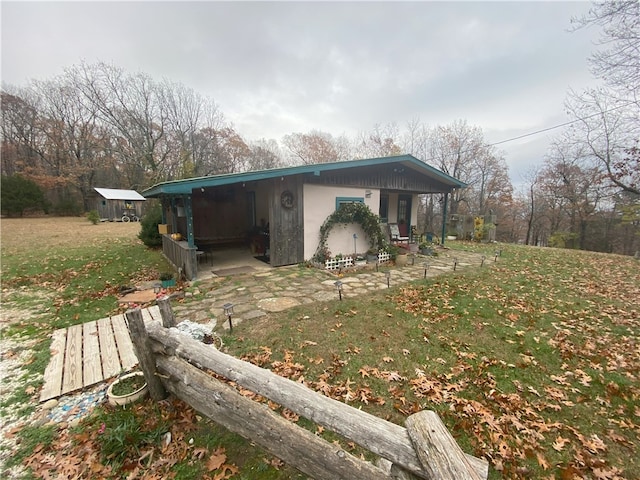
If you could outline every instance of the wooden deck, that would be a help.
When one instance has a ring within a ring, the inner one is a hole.
[[[44,373],[44,384],[40,396],[40,402],[99,383],[121,373],[132,369],[139,362],[136,358],[123,314],[54,331],[52,336],[51,351],[51,359]],[[161,321],[159,307],[154,306],[141,311],[145,322],[154,320]]]

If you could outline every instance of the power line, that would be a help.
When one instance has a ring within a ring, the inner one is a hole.
[[[542,133],[570,125],[574,123],[596,117],[616,110],[630,105],[637,102],[630,102],[625,104],[583,117],[576,118],[576,119],[559,124],[554,126],[548,127],[514,137],[500,141],[489,144],[486,146],[494,146],[506,143]]]

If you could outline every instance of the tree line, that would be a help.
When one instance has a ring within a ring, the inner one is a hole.
[[[102,63],[75,65],[53,79],[31,82],[27,87],[3,86],[1,130],[3,186],[16,176],[35,183],[44,193],[45,199],[55,213],[77,213],[90,210],[93,186],[142,190],[158,182],[185,178],[409,153],[469,185],[451,195],[449,213],[479,216],[493,214],[497,220],[496,238],[503,241],[632,253],[639,249],[640,197],[640,161],[638,96],[640,53],[638,2],[595,2],[588,15],[573,21],[574,28],[601,28],[603,48],[589,59],[599,87],[582,92],[568,92],[565,108],[572,123],[556,137],[540,166],[530,172],[523,187],[514,192],[503,152],[486,143],[482,129],[461,119],[446,125],[430,126],[415,118],[401,127],[394,123],[376,126],[351,138],[316,130],[287,134],[279,141],[273,139],[245,140],[213,100],[181,84],[166,80],[158,81],[143,73],[132,74],[114,66]],[[440,231],[442,197],[425,196],[420,204],[420,221],[422,230]]]

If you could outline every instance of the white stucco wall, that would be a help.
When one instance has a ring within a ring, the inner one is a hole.
[[[370,189],[326,186],[305,184],[303,187],[304,201],[303,213],[304,217],[304,259],[311,259],[316,252],[319,242],[321,226],[328,216],[335,211],[337,197],[363,198],[366,205],[371,209],[373,213],[378,214],[380,199],[380,190]],[[356,247],[356,253],[364,253],[369,247],[369,241],[359,224],[353,224],[345,227],[335,226],[329,234],[327,245],[333,256],[339,253],[346,254],[354,253],[354,243],[353,234],[357,234]],[[372,192],[368,199],[367,192]]]

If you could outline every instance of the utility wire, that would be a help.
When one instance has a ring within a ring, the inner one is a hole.
[[[614,107],[607,110],[603,111],[584,117],[577,118],[573,120],[562,123],[554,126],[548,127],[532,132],[531,132],[507,139],[489,144],[485,146],[494,146],[506,143],[542,133],[570,125],[574,123],[596,117],[616,110],[631,105],[637,102],[629,102],[629,103]]]

